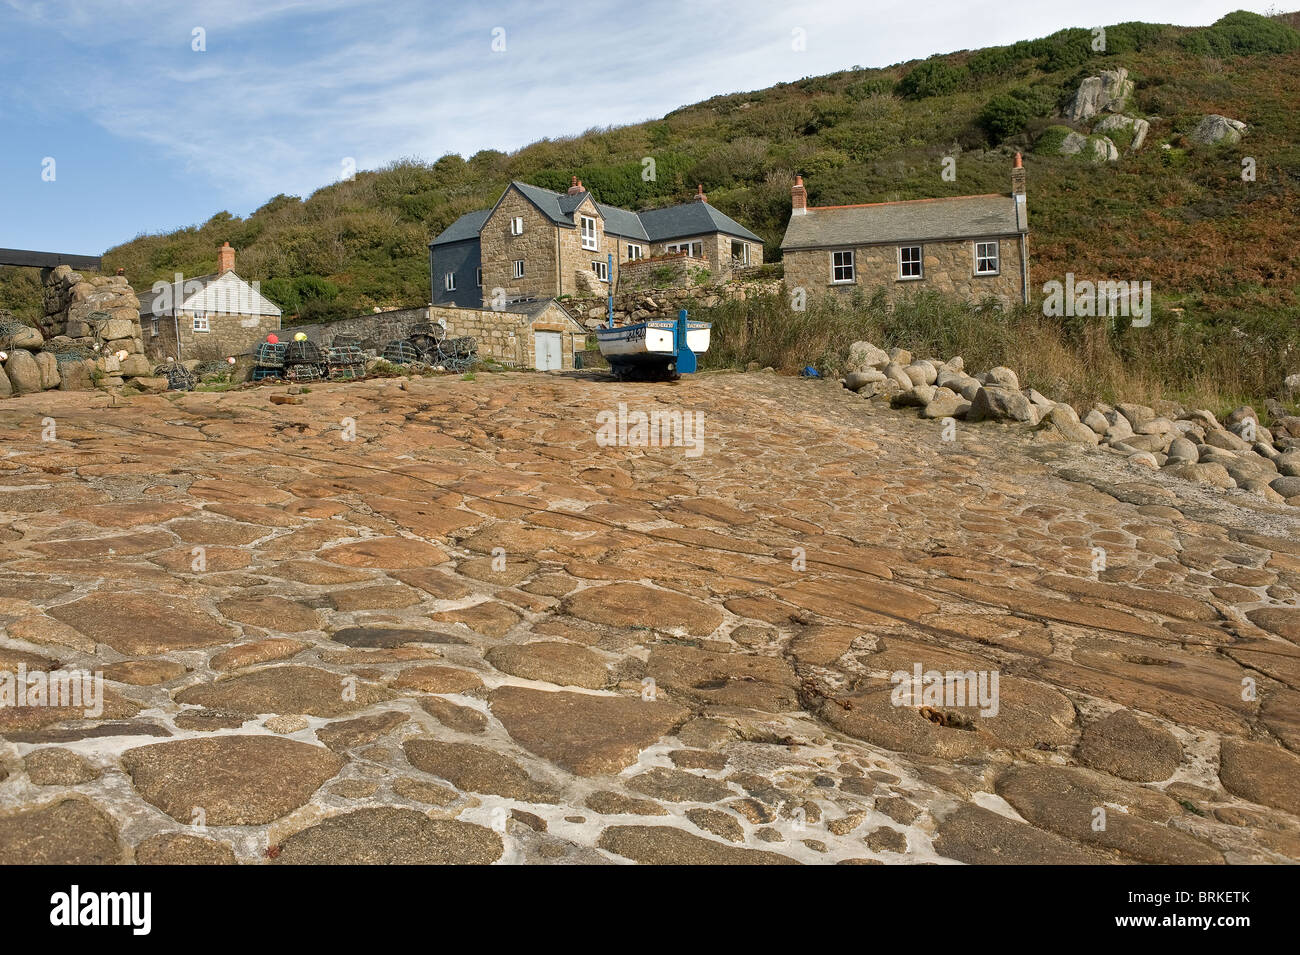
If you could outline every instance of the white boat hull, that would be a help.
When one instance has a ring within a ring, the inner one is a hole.
[[[614,364],[664,363],[675,358],[674,340],[676,323],[672,321],[650,321],[610,329],[604,328],[596,330],[601,355]],[[687,345],[694,354],[699,355],[707,352],[710,342],[711,324],[699,322],[687,322]]]

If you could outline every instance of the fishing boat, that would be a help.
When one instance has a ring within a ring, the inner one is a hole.
[[[711,323],[687,320],[684,309],[677,320],[651,320],[629,325],[596,329],[599,349],[617,378],[675,378],[682,374],[695,371],[695,357],[706,352],[710,345]]]

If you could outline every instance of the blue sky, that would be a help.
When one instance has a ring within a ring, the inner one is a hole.
[[[1035,0],[940,0],[914,3],[754,0],[746,2],[444,2],[440,0],[228,0],[200,3],[130,0],[0,0],[0,246],[94,254],[141,234],[201,223],[223,208],[242,217],[278,193],[304,195],[340,177],[349,158],[364,170],[400,157],[515,149],[535,140],[648,119],[716,94],[752,89],[855,66],[883,66],[923,56],[1041,36],[1061,28],[1136,19],[1200,26],[1243,6],[1263,13],[1269,5],[1240,0],[1100,0],[1086,5]],[[496,30],[504,31],[504,51],[492,50]],[[202,30],[205,50],[196,50],[195,30]],[[42,178],[53,158],[53,182]]]

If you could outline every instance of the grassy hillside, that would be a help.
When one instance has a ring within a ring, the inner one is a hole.
[[[317,191],[307,199],[278,195],[244,220],[223,212],[199,226],[135,239],[106,253],[106,268],[123,268],[138,287],[167,276],[211,272],[222,240],[239,248],[239,272],[307,320],[428,300],[427,242],[462,213],[491,204],[512,177],[561,190],[575,173],[605,202],[639,209],[686,200],[701,181],[713,203],[764,237],[768,259],[778,259],[793,173],[803,173],[813,204],[853,203],[1007,190],[1011,153],[1022,149],[1028,166],[1034,284],[1065,274],[1151,279],[1157,303],[1213,328],[1239,327],[1249,334],[1283,335],[1300,325],[1300,226],[1295,215],[1300,173],[1300,52],[1297,14],[1268,18],[1238,12],[1205,29],[1132,23],[1107,27],[1105,52],[1094,52],[1092,30],[1076,29],[1006,47],[960,52],[878,70],[853,69],[748,93],[724,95],[674,111],[660,120],[535,143],[510,155],[490,150],[426,162],[408,158]],[[1152,131],[1142,152],[1101,168],[1034,148],[1058,136],[1059,112],[1087,74],[1126,66],[1137,85],[1129,113],[1152,119]],[[1249,136],[1237,147],[1190,147],[1184,136],[1210,111],[1248,122]],[[34,314],[35,275],[9,269],[0,276],[0,308]],[[940,178],[944,156],[957,156],[957,181]],[[1241,157],[1255,158],[1257,181],[1241,181]],[[653,157],[658,178],[642,180],[643,158]]]

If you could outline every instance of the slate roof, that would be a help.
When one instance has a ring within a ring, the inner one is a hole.
[[[241,307],[252,306],[258,310],[247,314],[272,315],[258,303],[259,299],[275,310],[274,314],[282,314],[281,310],[269,299],[262,295],[232,271],[225,273],[217,273],[187,278],[179,283],[169,283],[169,288],[163,288],[155,292],[152,286],[137,293],[140,304],[139,313],[143,316],[154,316],[154,304],[162,297],[170,295],[171,309],[163,307],[160,315],[174,313],[186,300],[207,290],[208,286],[229,273],[239,283],[239,291],[236,298],[218,299],[223,304],[233,303]],[[246,314],[242,310],[237,314]]]
[[[762,239],[706,202],[692,201],[684,204],[642,212],[638,215],[651,242],[706,233],[719,232],[761,243]]]
[[[564,227],[575,227],[574,213],[583,200],[590,197],[603,218],[605,230],[608,234],[650,242],[718,232],[761,243],[762,239],[706,202],[693,201],[680,205],[638,213],[596,202],[589,192],[573,195],[559,193],[514,180],[513,185],[554,223]],[[479,210],[464,215],[433,240],[431,247],[477,236],[492,210]]]
[[[1029,231],[1024,207],[1009,194],[991,194],[845,206],[809,207],[805,215],[792,215],[781,245],[784,250],[916,241],[959,239],[1020,234]]]
[[[181,283],[168,283],[169,287],[155,292],[152,287],[137,291],[137,297],[140,303],[140,315],[152,315],[155,301],[165,295],[171,295],[171,302],[175,304],[202,288],[219,276],[215,273],[186,279]],[[188,295],[185,289],[188,285]]]
[[[469,212],[461,216],[431,242],[430,246],[477,238],[491,211],[486,209]]]

